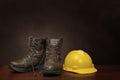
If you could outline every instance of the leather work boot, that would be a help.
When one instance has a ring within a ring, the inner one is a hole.
[[[62,71],[62,66],[60,54],[61,54],[61,49],[63,41],[63,39],[61,38],[59,39],[47,39],[46,42],[46,56],[43,68],[43,74],[46,75],[60,75]]]
[[[30,37],[29,40],[29,49],[28,53],[29,51],[28,55],[27,55],[24,57],[15,61],[10,62],[9,66],[10,66],[11,69],[17,72],[24,72],[31,71],[37,69],[39,69],[42,65],[44,63],[45,55],[45,51],[46,47],[45,49],[46,45],[45,47],[46,41],[45,39],[35,38]]]

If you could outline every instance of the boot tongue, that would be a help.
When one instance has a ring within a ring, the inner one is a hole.
[[[50,44],[54,46],[58,44],[59,40],[60,39],[51,39],[50,42]]]

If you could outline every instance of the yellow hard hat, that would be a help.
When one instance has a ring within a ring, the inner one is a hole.
[[[70,51],[66,57],[63,65],[63,70],[77,73],[83,74],[87,74],[97,72],[97,69],[95,68],[91,58],[87,53],[82,50],[72,50],[74,51]]]

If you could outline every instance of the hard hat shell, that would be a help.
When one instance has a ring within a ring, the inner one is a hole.
[[[70,51],[66,57],[63,65],[63,70],[77,73],[84,74],[92,73],[97,72],[97,69],[95,68],[91,58],[87,53],[82,50],[72,50],[74,51]]]

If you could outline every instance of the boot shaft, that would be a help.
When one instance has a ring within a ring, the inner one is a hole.
[[[59,55],[60,56],[62,44],[63,43],[63,39],[61,38],[57,39],[47,39],[46,44],[47,45],[46,48],[46,55],[53,56],[51,57],[56,57],[56,55]]]
[[[31,48],[38,51],[45,50],[46,48],[46,39],[41,38],[37,38],[29,37],[29,41],[28,45],[29,43],[29,48]]]

